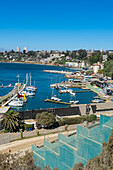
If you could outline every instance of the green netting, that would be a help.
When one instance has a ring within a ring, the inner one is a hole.
[[[58,167],[61,170],[67,170],[72,169],[75,163],[81,162],[85,165],[89,159],[94,157],[100,154],[103,148],[102,145],[103,141],[108,142],[109,137],[111,133],[113,125],[113,117],[110,118],[110,117],[101,116],[100,125],[95,126],[93,127],[87,128],[80,125],[77,126],[77,135],[74,135],[70,137],[67,137],[61,134],[58,134],[58,142],[52,143],[50,143],[46,140],[44,140],[44,145],[42,148],[38,148],[34,146],[33,147],[33,155],[35,162],[36,165],[41,167],[43,170],[43,168],[45,165],[49,165],[52,170],[54,167]]]

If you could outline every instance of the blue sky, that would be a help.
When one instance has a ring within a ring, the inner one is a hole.
[[[22,0],[17,1],[13,0],[5,0],[0,2],[0,48],[8,49],[12,49],[16,50],[16,46],[20,46],[21,50],[23,50],[24,46],[28,46],[28,50],[51,50],[49,49],[58,50],[73,50],[83,48],[90,49],[88,48],[101,49],[99,48],[108,49],[113,49],[113,14],[112,10],[113,2],[112,0],[70,0],[66,1],[62,0]]]

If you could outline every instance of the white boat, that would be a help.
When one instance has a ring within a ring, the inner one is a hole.
[[[71,103],[73,104],[75,102],[72,100],[68,102]]]
[[[38,89],[34,86],[27,86],[26,89],[28,91],[36,91]]]
[[[14,99],[22,101],[24,103],[28,102],[27,101],[27,98],[24,97],[18,98],[17,97]]]
[[[23,91],[19,94],[24,95],[27,97],[29,93],[30,92],[24,91]]]
[[[74,100],[74,104],[78,104],[80,102],[76,100],[75,102]]]
[[[60,90],[59,93],[67,93],[67,90],[63,89],[65,90]]]
[[[78,104],[80,102],[76,100],[77,101],[71,100],[70,103],[73,104]]]
[[[75,96],[75,93],[71,91],[70,94],[74,96]]]
[[[63,99],[60,99],[55,95],[51,97],[51,100],[60,101]]]
[[[58,98],[57,101],[62,101],[62,99]]]
[[[29,91],[28,94],[28,96],[34,96],[35,94],[35,92],[31,91]]]
[[[23,101],[20,101],[19,99],[15,99],[11,101],[8,105],[10,106],[19,107],[23,106]]]

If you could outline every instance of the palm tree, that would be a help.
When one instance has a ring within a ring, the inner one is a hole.
[[[20,120],[19,113],[15,111],[11,110],[9,112],[5,113],[3,117],[2,124],[6,131],[7,130],[11,132],[17,131],[19,127],[20,123]]]

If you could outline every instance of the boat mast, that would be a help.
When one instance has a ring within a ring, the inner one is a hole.
[[[28,72],[26,75],[26,85],[27,87],[28,79]]]
[[[16,77],[18,78],[18,94],[19,92],[19,77],[21,76],[17,75]]]
[[[31,73],[29,73],[30,79],[30,87],[31,85]]]

